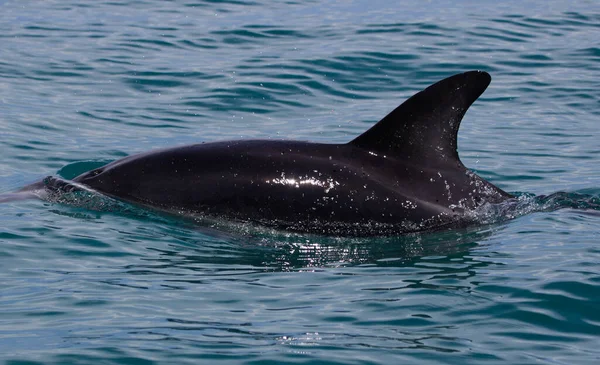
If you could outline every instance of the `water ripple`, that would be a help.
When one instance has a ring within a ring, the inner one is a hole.
[[[48,1],[31,4],[10,0],[2,3],[0,62],[0,191],[4,194],[50,174],[69,178],[120,157],[154,148],[232,138],[288,138],[335,142],[350,141],[412,94],[449,74],[474,69],[490,71],[495,80],[465,116],[459,136],[459,151],[465,164],[505,190],[519,192],[520,200],[491,208],[480,217],[487,226],[425,235],[363,239],[305,236],[248,227],[199,226],[193,221],[157,214],[103,197],[74,195],[55,202],[27,201],[2,204],[0,214],[0,360],[9,363],[197,363],[197,358],[229,363],[306,362],[339,364],[412,363],[596,363],[600,353],[597,348],[600,251],[597,247],[600,186],[598,127],[600,92],[600,9],[592,2],[534,1],[525,6],[514,1],[492,3],[439,1],[433,6],[414,1],[395,3],[376,1],[334,2],[312,1]]]

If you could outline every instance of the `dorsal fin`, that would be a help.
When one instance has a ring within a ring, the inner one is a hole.
[[[436,83],[411,97],[368,130],[349,143],[356,146],[370,151],[382,153],[399,158],[403,158],[427,165],[436,165],[455,162],[461,165],[457,150],[457,135],[461,120],[469,107],[484,91],[491,81],[490,75],[482,71],[472,71],[452,76]]]

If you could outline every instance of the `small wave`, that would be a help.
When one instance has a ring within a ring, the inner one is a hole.
[[[503,222],[536,212],[551,212],[563,209],[571,209],[581,211],[587,214],[596,215],[600,215],[600,192],[590,189],[578,192],[558,192],[548,195],[541,195],[537,196],[533,194],[523,193],[517,193],[517,198],[498,204],[485,204],[471,213],[473,220],[480,224],[491,224]]]

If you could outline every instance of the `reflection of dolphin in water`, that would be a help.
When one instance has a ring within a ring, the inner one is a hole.
[[[457,154],[457,134],[461,120],[468,108],[485,90],[491,79],[486,72],[472,71],[447,78],[414,95],[363,134],[346,144],[327,144],[293,141],[247,140],[206,143],[153,151],[124,158],[78,176],[70,183],[53,177],[24,188],[21,193],[38,189],[61,191],[88,188],[122,200],[169,211],[201,214],[210,217],[222,217],[238,221],[249,221],[294,231],[338,235],[381,235],[433,230],[445,227],[464,226],[470,222],[468,212],[486,203],[498,203],[512,197],[465,168]]]

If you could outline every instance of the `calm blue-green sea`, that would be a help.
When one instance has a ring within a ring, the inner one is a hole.
[[[459,151],[465,164],[493,183],[522,197],[518,207],[480,227],[429,234],[367,239],[330,238],[269,231],[238,232],[211,228],[124,204],[90,206],[35,200],[15,201],[0,205],[0,362],[7,364],[400,364],[599,364],[600,356],[600,3],[596,0],[472,1],[309,1],[227,0],[23,1],[0,1],[0,193],[8,193],[51,174],[67,178],[127,155],[156,148],[208,141],[245,138],[284,138],[336,143],[350,141],[419,89],[452,74],[478,68],[492,74],[492,85],[467,113],[459,134]],[[538,196],[565,191],[550,201]]]

